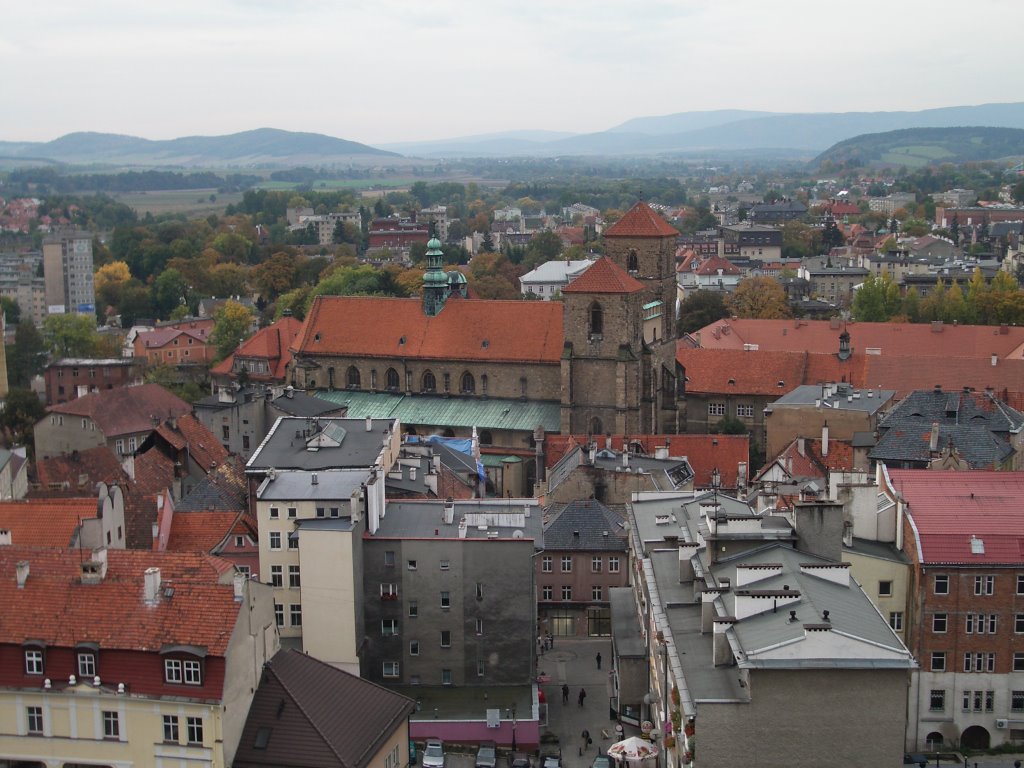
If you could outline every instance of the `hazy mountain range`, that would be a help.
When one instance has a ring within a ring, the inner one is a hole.
[[[23,165],[45,162],[153,166],[189,166],[193,167],[330,165],[385,162],[402,154],[408,158],[529,156],[542,157],[586,155],[594,156],[690,154],[708,156],[738,154],[811,159],[835,144],[857,136],[913,128],[988,127],[1024,129],[1024,102],[940,108],[913,112],[784,113],[731,110],[692,112],[634,118],[600,133],[572,134],[540,130],[519,130],[434,141],[391,143],[376,147],[323,135],[265,128],[223,136],[197,136],[158,141],[114,134],[74,133],[49,142],[0,142],[0,158]]]

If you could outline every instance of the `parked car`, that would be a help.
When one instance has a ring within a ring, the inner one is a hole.
[[[445,768],[445,758],[442,741],[438,739],[427,739],[421,763],[424,768]]]
[[[922,754],[904,754],[903,763],[905,765],[910,765],[927,766],[928,760],[926,756]]]
[[[492,741],[486,741],[480,743],[476,756],[475,763],[475,768],[495,768],[496,764],[496,744]]]
[[[593,760],[591,768],[610,768],[610,758],[606,755],[598,755]]]
[[[512,753],[509,760],[510,768],[532,768],[531,762],[527,753],[517,751]]]
[[[541,768],[562,768],[561,749],[553,749],[555,750],[546,751],[541,754]]]

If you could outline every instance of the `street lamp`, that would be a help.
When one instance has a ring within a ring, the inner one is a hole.
[[[512,731],[512,750],[514,753],[517,749],[516,731],[517,721],[517,715],[516,706],[514,703],[511,709]]]

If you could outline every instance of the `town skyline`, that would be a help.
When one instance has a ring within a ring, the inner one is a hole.
[[[704,2],[656,3],[637,9],[605,4],[560,3],[555,9],[536,3],[491,5],[486,14],[460,0],[448,0],[425,11],[401,0],[340,9],[320,2],[282,9],[270,3],[242,4],[232,0],[182,4],[171,19],[145,7],[109,0],[86,8],[59,4],[42,19],[25,7],[8,9],[0,36],[0,61],[9,71],[30,69],[31,77],[7,78],[0,89],[9,116],[1,132],[7,141],[45,141],[82,130],[164,139],[192,135],[221,135],[263,126],[322,133],[372,145],[406,141],[425,141],[520,130],[584,133],[606,130],[633,118],[723,109],[799,112],[897,111],[1021,100],[1000,77],[980,78],[967,62],[961,26],[942,13],[923,14],[919,4],[861,3],[855,15],[802,2],[790,4],[787,12],[745,0],[724,6]],[[973,18],[986,19],[986,67],[995,73],[1012,67],[1014,21],[1024,21],[1020,7],[1001,0],[983,0],[972,7]],[[856,19],[874,34],[847,34]]]

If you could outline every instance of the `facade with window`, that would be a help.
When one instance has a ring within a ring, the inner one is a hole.
[[[363,539],[363,595],[366,635],[360,676],[382,684],[481,686],[528,684],[534,674],[536,615],[534,564],[542,536],[541,511],[531,499],[478,501],[391,501],[375,535]]]
[[[966,483],[964,473],[922,470],[889,470],[888,493],[897,500],[899,529],[912,570],[912,587],[907,616],[907,641],[920,663],[917,680],[911,685],[909,751],[934,745],[986,748],[1024,739],[1024,556],[1017,544],[1024,539],[1024,521],[1018,512],[1024,499],[1024,480],[1019,473],[975,471]]]
[[[259,574],[273,590],[275,618],[280,634],[311,655],[353,673],[359,671],[358,649],[369,626],[364,629],[362,559],[363,533],[375,531],[383,514],[385,476],[397,460],[400,448],[400,426],[396,420],[378,420],[323,418],[314,426],[305,418],[280,418],[246,465],[259,527]],[[378,603],[391,587],[378,585]]]
[[[50,764],[56,744],[63,744],[59,752],[79,763],[117,765],[156,765],[171,758],[185,765],[231,766],[262,666],[279,649],[269,588],[243,577],[207,555],[124,550],[85,550],[84,558],[67,558],[64,550],[5,548],[0,554],[0,597],[6,609],[0,635],[0,754],[19,764]],[[189,602],[203,609],[188,611]]]
[[[44,377],[47,406],[70,401],[84,394],[141,383],[140,363],[131,358],[119,358],[87,359],[63,358],[50,363],[44,370]]]
[[[595,499],[552,505],[549,511],[551,519],[545,531],[545,549],[537,564],[535,577],[538,585],[538,618],[543,631],[556,636],[608,636],[611,632],[609,590],[629,584],[629,548],[623,518]]]

